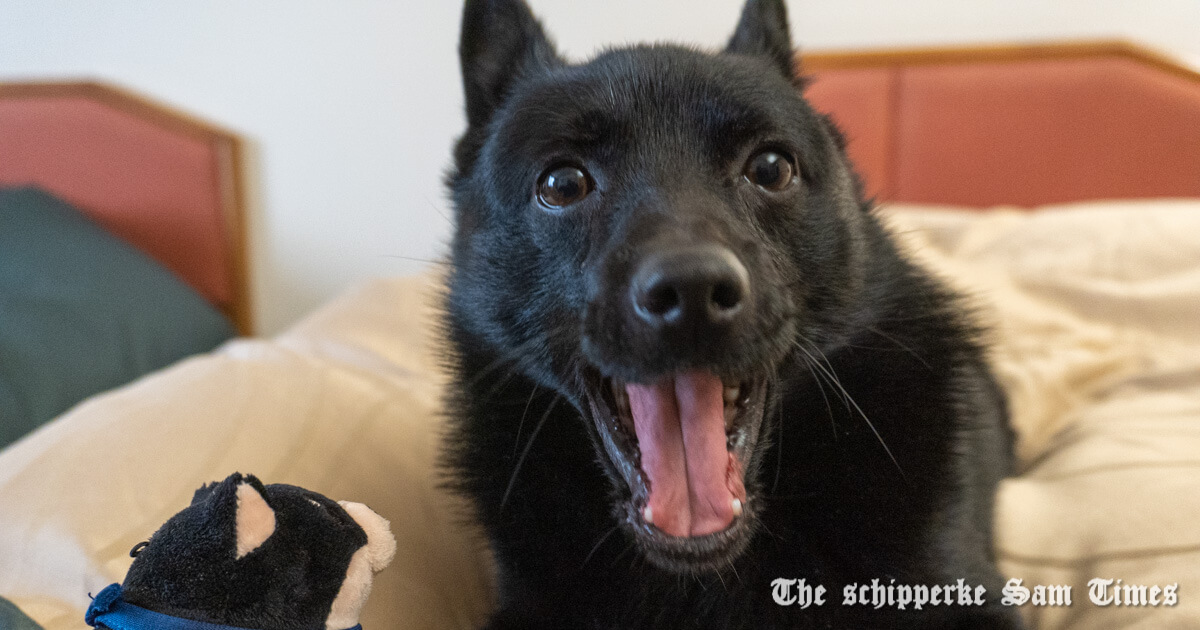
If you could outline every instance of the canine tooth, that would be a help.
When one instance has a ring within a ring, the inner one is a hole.
[[[742,515],[742,504],[740,500],[736,498],[734,498],[731,503],[732,511],[735,517]]]
[[[727,387],[724,388],[723,395],[725,404],[731,405],[736,403],[740,397],[740,386]]]
[[[648,525],[653,523],[652,515],[652,510],[648,505],[643,509],[642,514],[643,519]]]
[[[623,387],[620,387],[615,381],[611,383],[610,389],[615,405],[614,412],[621,416],[627,417],[630,416],[630,407],[627,395]]]

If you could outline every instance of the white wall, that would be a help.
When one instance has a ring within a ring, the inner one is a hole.
[[[414,271],[442,252],[450,228],[441,180],[452,140],[463,127],[455,51],[460,3],[454,0],[271,0],[138,1],[0,0],[0,79],[91,77],[116,82],[223,124],[253,140],[252,272],[261,330],[275,332],[351,284],[370,277]],[[1200,0],[790,0],[795,40],[806,48],[851,47],[1122,36],[1162,47],[1200,62]],[[607,44],[662,39],[716,46],[728,37],[741,3],[688,0],[531,0],[552,34],[569,55],[578,59]]]

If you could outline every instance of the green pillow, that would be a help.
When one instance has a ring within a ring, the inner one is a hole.
[[[21,612],[15,605],[0,596],[0,629],[5,630],[41,630],[41,626],[39,626],[28,617]]]
[[[35,188],[0,189],[0,448],[13,441],[87,397],[115,387],[195,353],[208,351],[235,334],[229,321],[175,275],[138,250],[109,233],[63,201]]]

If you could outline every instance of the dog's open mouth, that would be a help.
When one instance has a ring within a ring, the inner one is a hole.
[[[745,468],[761,425],[765,395],[764,378],[721,378],[709,371],[691,370],[676,373],[648,385],[628,383],[597,375],[590,379],[588,396],[596,425],[610,460],[630,488],[623,515],[652,560],[666,567],[694,569],[722,565],[740,552],[748,540],[750,503],[745,484]]]

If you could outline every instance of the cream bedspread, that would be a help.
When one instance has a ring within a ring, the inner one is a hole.
[[[468,628],[483,618],[490,603],[490,569],[481,541],[460,523],[461,507],[439,490],[433,464],[440,435],[438,371],[431,324],[437,282],[432,277],[376,281],[344,296],[274,340],[240,340],[87,402],[0,454],[0,592],[52,630],[81,628],[88,595],[123,577],[130,548],[188,502],[195,487],[238,470],[369,504],[391,521],[399,543],[397,559],[379,578],[363,621],[367,630]],[[886,213],[906,246],[929,267],[973,296],[981,318],[993,325],[995,366],[1010,394],[1019,441],[1019,476],[1004,483],[997,501],[997,549],[1003,571],[1026,584],[1073,584],[1071,607],[1023,607],[1035,627],[1072,629],[1200,627],[1200,201],[1093,204],[1048,208],[1033,214],[1010,210],[975,213],[895,207]],[[1171,607],[1099,607],[1088,600],[1087,581],[1098,576],[1148,585],[1178,584],[1178,605]]]
[[[997,503],[997,550],[1003,572],[1023,579],[1026,585],[1071,584],[1073,606],[1061,608],[1025,608],[1037,628],[1200,628],[1200,202],[1164,202],[1067,205],[1031,214],[1013,210],[975,214],[903,211],[891,217],[896,231],[920,260],[972,296],[994,331],[994,364],[1009,396],[1018,437],[1019,475],[1002,486]],[[1087,582],[1093,578],[1120,579],[1124,584],[1179,585],[1179,604],[1173,607],[1100,607],[1089,601]]]

